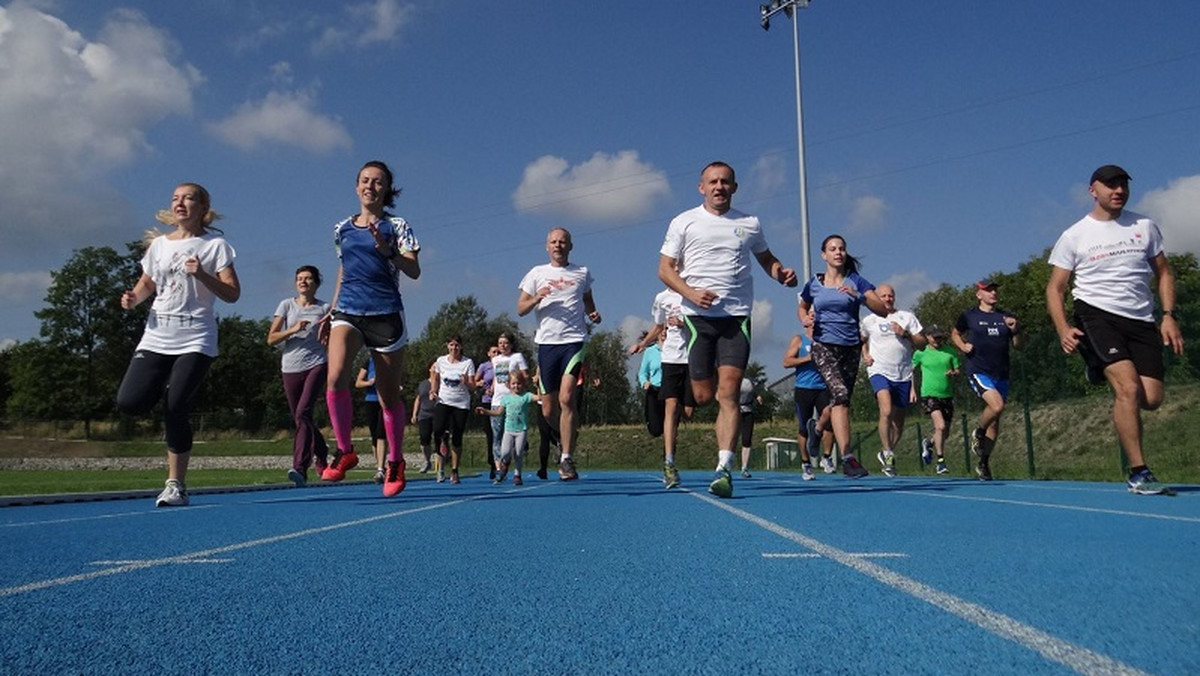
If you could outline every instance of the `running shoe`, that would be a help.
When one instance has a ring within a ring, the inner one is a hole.
[[[810,418],[806,424],[806,447],[809,457],[815,457],[820,455],[820,435],[817,430],[817,421]]]
[[[932,464],[934,447],[934,446],[931,438],[923,438],[921,443],[922,449],[922,462],[926,465]]]
[[[976,427],[972,432],[970,442],[970,447],[973,454],[981,457],[981,450],[985,437],[984,429]]]
[[[432,464],[430,460],[426,460],[420,470],[419,474],[425,474],[429,473],[432,469]]]
[[[670,489],[678,487],[680,482],[678,469],[672,464],[664,464],[663,481],[665,489]]]
[[[742,468],[741,473],[741,477],[744,478],[748,479],[752,477],[751,473],[749,472],[747,468]]]
[[[715,478],[710,484],[708,492],[721,498],[731,498],[733,494],[731,472],[727,469],[721,468],[716,471]]]
[[[457,469],[452,469],[450,473],[450,483],[456,485],[460,483],[459,473]]]
[[[936,472],[940,475],[945,474],[949,472],[948,466],[944,460],[940,460],[937,464]]]
[[[321,480],[324,472],[328,466],[328,462],[327,457],[319,457],[314,460],[314,467],[316,478],[317,480]]]
[[[359,460],[352,448],[348,452],[336,451],[334,455],[333,460],[322,474],[322,479],[326,481],[337,482],[343,480],[347,471],[357,466]]]
[[[546,467],[542,467],[537,470],[536,475],[540,480],[548,480],[548,473]]]
[[[573,458],[568,456],[561,459],[559,469],[560,480],[565,481],[570,481],[578,479],[578,475]]]
[[[403,491],[406,486],[406,476],[405,478],[406,462],[402,459],[398,461],[387,461],[387,467],[386,474],[383,481],[383,493],[384,497],[393,497]]]
[[[1136,474],[1130,476],[1128,480],[1128,490],[1132,493],[1143,495],[1157,495],[1171,492],[1171,489],[1159,482],[1149,469],[1144,469]]]
[[[882,472],[889,477],[896,477],[895,464],[895,457],[893,452],[884,452],[882,451],[877,454],[877,458],[882,466]]]
[[[869,473],[853,455],[847,455],[843,457],[843,473],[847,478],[856,479],[866,477]]]
[[[811,463],[803,463],[802,467],[803,471],[802,479],[805,481],[810,481],[815,480],[816,476],[813,468]]]
[[[384,484],[386,477],[386,470],[380,466],[377,470],[373,478],[374,483],[379,484]]]
[[[992,481],[993,477],[990,471],[988,456],[980,456],[978,462],[977,468],[976,470],[979,480],[984,481]]]
[[[288,480],[294,483],[296,487],[306,487],[307,479],[304,472],[293,468],[289,470],[287,474]]]
[[[185,485],[180,481],[174,479],[170,479],[166,481],[165,487],[156,499],[156,507],[175,506],[187,506],[189,503],[189,497]]]
[[[832,474],[836,472],[836,467],[831,456],[822,456],[821,461],[820,460],[822,469],[825,474]]]
[[[509,469],[509,463],[506,461],[501,461],[499,469],[497,473],[496,480],[496,484],[503,484],[507,477]]]
[[[513,486],[522,486],[524,482],[522,476],[518,473],[514,473],[513,482]]]

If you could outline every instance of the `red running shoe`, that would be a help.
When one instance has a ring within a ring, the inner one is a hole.
[[[326,481],[335,482],[343,480],[347,471],[357,466],[359,460],[353,449],[343,453],[340,450],[335,453],[332,461],[322,474],[322,480]]]
[[[406,463],[402,458],[400,461],[387,461],[387,472],[383,484],[383,493],[384,497],[393,497],[403,491],[406,485],[405,473]]]

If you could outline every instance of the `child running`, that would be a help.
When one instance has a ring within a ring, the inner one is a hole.
[[[504,428],[499,451],[499,472],[493,481],[493,485],[500,485],[504,483],[509,467],[514,466],[513,484],[517,486],[523,485],[522,473],[524,457],[528,448],[528,426],[530,418],[530,406],[535,403],[541,404],[540,399],[525,390],[527,376],[523,370],[513,370],[508,377],[509,392],[492,401],[495,407],[490,410],[480,407],[476,410],[480,415],[503,416]]]

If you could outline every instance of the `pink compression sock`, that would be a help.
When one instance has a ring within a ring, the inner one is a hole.
[[[352,422],[352,398],[350,389],[344,390],[326,390],[326,397],[327,406],[338,450],[345,452],[351,450]]]
[[[391,407],[381,409],[389,448],[388,459],[397,463],[403,458],[402,449],[407,412],[403,399]]]

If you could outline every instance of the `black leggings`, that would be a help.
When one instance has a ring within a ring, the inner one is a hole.
[[[188,353],[177,355],[165,355],[140,349],[133,356],[117,393],[117,406],[121,412],[132,415],[143,415],[149,412],[158,401],[165,398],[165,423],[168,451],[174,453],[187,453],[192,449],[193,437],[190,416],[195,397],[214,358],[198,353]]]
[[[450,435],[450,444],[452,449],[456,451],[461,450],[464,430],[467,422],[469,410],[454,407],[438,402],[435,407],[434,414],[434,438],[441,439],[448,431]]]

